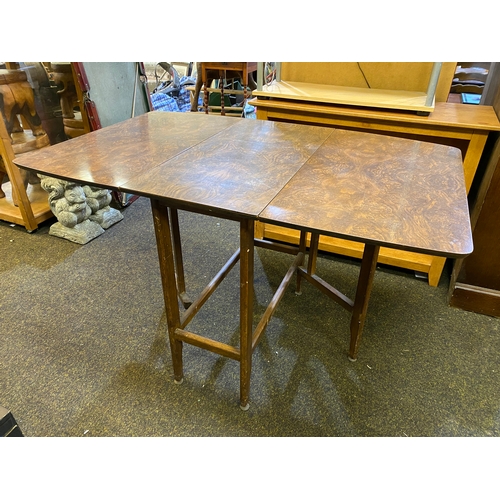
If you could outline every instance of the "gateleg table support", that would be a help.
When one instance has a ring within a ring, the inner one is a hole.
[[[371,292],[380,247],[375,245],[365,244],[365,245],[354,303],[350,326],[351,335],[349,355],[351,362],[356,360],[361,339],[368,308],[368,304]]]
[[[353,301],[328,283],[316,275],[316,268],[320,234],[316,232],[311,232],[310,245],[307,263],[307,268],[302,267],[298,267],[297,272],[297,289],[296,293],[300,295],[301,278],[304,278],[330,298],[346,309],[351,314],[349,359],[352,361],[356,360],[366,317],[380,247],[375,245],[365,244],[356,293],[355,300]],[[305,252],[306,248],[307,235],[308,231],[302,230],[300,239],[299,252]]]
[[[232,257],[215,282],[219,283],[238,259],[240,260],[240,350],[198,336],[183,330],[193,313],[183,320],[180,315],[178,297],[182,297],[179,293],[179,285],[185,293],[184,280],[177,214],[177,210],[163,206],[159,201],[152,199],[151,202],[166,312],[168,333],[172,356],[174,375],[174,381],[181,383],[183,379],[183,369],[182,354],[183,342],[180,338],[195,345],[240,361],[240,405],[243,410],[249,409],[249,397],[253,347],[252,342],[253,328],[253,290],[254,268],[254,219],[244,219],[240,221],[240,250]],[[205,300],[217,285],[208,286],[209,291],[205,291],[202,295]],[[196,309],[201,306],[202,301]]]
[[[254,260],[254,220],[250,219],[243,219],[240,223],[240,405],[241,409],[246,410],[249,408],[249,400],[250,382],[253,347],[252,349],[253,302]]]
[[[192,304],[192,301],[186,293],[185,278],[183,262],[178,215],[178,210],[173,208],[168,208],[172,227],[172,234],[174,249],[174,259],[176,271],[176,279],[179,297],[186,309]]]
[[[170,225],[169,209],[156,200],[151,198],[151,203],[158,254],[160,271],[165,305],[166,310],[167,326],[171,350],[174,375],[174,379],[177,383],[181,383],[183,379],[182,342],[175,338],[175,331],[181,326],[178,299],[174,257],[174,248],[172,244],[172,237]]]

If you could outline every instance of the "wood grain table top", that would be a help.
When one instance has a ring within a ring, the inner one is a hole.
[[[444,256],[455,257],[471,253],[473,248],[461,155],[458,149],[442,145],[368,133],[335,129],[332,134],[259,216],[262,221],[299,229],[307,229],[327,235],[362,242]]]
[[[368,133],[296,124],[189,113],[151,112],[15,159],[16,165],[47,175],[158,199],[178,208],[197,210],[224,217],[248,217],[293,228],[306,229],[342,238],[451,257],[466,255],[472,252],[472,241],[460,150],[452,147]]]
[[[122,186],[123,190],[132,193],[161,199],[173,203],[179,208],[190,208],[194,207],[220,213],[257,218],[259,214],[310,157],[332,133],[332,129],[310,126],[254,120],[237,120],[232,127],[225,130],[168,161],[152,169]]]
[[[124,183],[141,174],[225,129],[231,127],[235,123],[218,116],[186,113],[151,112],[34,152],[25,154],[16,158],[15,163],[19,166],[39,173],[115,190],[119,190]]]

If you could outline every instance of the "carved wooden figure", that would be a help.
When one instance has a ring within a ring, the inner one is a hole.
[[[8,134],[11,138],[11,142],[14,153],[17,154],[49,145],[48,137],[42,126],[40,118],[36,110],[33,91],[28,81],[26,72],[19,70],[6,70],[0,69],[0,111]],[[31,130],[34,139],[26,140],[23,128],[18,118],[18,114],[24,119]],[[39,182],[22,170],[21,173],[25,188],[29,181]],[[6,172],[5,164],[1,159],[0,164],[0,186],[4,179]],[[0,187],[0,197],[5,197],[5,194]],[[18,205],[17,198],[14,204]]]
[[[27,80],[27,76],[25,72],[21,70],[4,70],[0,69],[0,107],[8,133],[18,132],[22,132],[23,130],[16,116],[21,115],[28,123],[35,137],[46,135],[41,125],[41,121],[36,111],[34,100],[33,90]]]

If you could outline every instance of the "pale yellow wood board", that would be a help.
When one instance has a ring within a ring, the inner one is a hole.
[[[434,108],[434,100],[430,106],[426,106],[426,94],[422,92],[417,92],[337,86],[300,82],[280,81],[263,87],[261,91],[253,90],[253,97],[267,97],[297,100],[356,106],[406,110],[411,111],[432,112]]]
[[[285,62],[281,62],[281,80],[341,86],[380,89],[403,90],[408,91],[427,92],[429,81],[433,66],[433,62]],[[446,102],[454,75],[457,62],[443,62],[442,64],[435,97],[437,102]]]

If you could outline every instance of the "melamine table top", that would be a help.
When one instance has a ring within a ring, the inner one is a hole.
[[[15,164],[43,174],[159,199],[178,208],[193,209],[220,216],[250,217],[262,221],[358,241],[452,257],[468,254],[473,250],[460,150],[452,147],[368,133],[296,124],[189,113],[151,112],[18,158]]]
[[[472,250],[472,240],[461,156],[459,149],[442,145],[368,133],[335,129],[332,134],[259,216],[261,221],[299,229],[307,229],[327,235],[367,243],[452,257],[469,254]]]
[[[331,134],[333,130],[320,127],[252,120],[237,120],[232,127],[224,130],[218,134],[137,177],[122,186],[124,191],[165,200],[181,208],[204,208],[214,213],[232,213],[255,218]]]
[[[40,173],[76,181],[82,184],[89,184],[117,190],[127,181],[143,173],[227,128],[235,124],[218,116],[184,113],[150,112],[46,148],[17,157],[14,161],[17,165]]]

